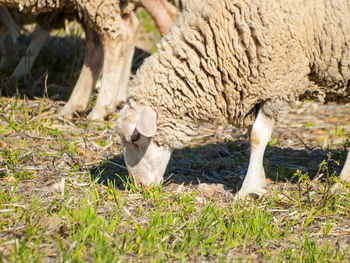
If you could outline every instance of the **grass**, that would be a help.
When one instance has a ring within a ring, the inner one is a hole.
[[[200,261],[213,262],[252,261],[271,262],[346,262],[350,260],[349,246],[350,196],[344,189],[334,195],[328,190],[335,177],[328,167],[334,161],[330,158],[320,163],[319,174],[323,173],[327,179],[318,181],[321,177],[312,178],[302,171],[294,171],[294,182],[280,180],[283,175],[269,186],[269,194],[257,200],[249,199],[235,202],[230,195],[216,193],[213,197],[202,192],[193,184],[182,184],[169,182],[163,186],[139,191],[122,175],[117,185],[103,178],[107,172],[94,173],[93,167],[114,161],[107,161],[113,155],[120,155],[120,144],[113,132],[113,121],[97,124],[78,119],[70,121],[48,117],[58,109],[59,104],[47,99],[33,101],[14,98],[2,98],[0,126],[2,144],[1,153],[0,204],[0,262],[41,262],[45,261],[66,262],[196,262]],[[181,152],[182,158],[192,160],[195,155],[199,158],[204,149],[196,148]],[[233,153],[239,148],[231,142],[228,149]],[[119,177],[114,168],[114,178]],[[194,165],[194,169],[201,169]]]

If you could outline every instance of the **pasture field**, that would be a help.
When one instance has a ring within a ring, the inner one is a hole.
[[[78,75],[82,61],[81,30],[75,26],[69,34],[59,31],[43,49],[30,76],[13,84],[2,75],[0,105],[0,262],[350,262],[350,186],[345,184],[337,193],[330,192],[330,186],[336,181],[344,161],[350,133],[350,106],[324,105],[313,102],[301,102],[277,125],[265,154],[265,171],[269,178],[268,193],[258,199],[249,198],[235,202],[232,194],[239,188],[247,168],[249,157],[249,144],[245,131],[227,127],[202,127],[199,136],[185,149],[175,151],[168,166],[165,183],[160,187],[138,190],[129,182],[123,161],[120,142],[114,131],[117,114],[107,121],[90,122],[82,115],[67,119],[56,115],[66,99]],[[147,22],[146,32],[153,30],[142,13],[138,15]],[[148,43],[148,52],[155,48]]]

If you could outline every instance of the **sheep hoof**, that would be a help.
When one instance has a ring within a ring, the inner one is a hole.
[[[339,191],[340,190],[342,185],[340,185],[342,184],[338,182],[336,183],[330,188],[330,192],[333,193],[335,193]]]
[[[255,200],[259,199],[260,195],[256,193],[249,193],[248,195],[251,199]]]
[[[249,197],[255,200],[261,198],[259,197],[267,193],[266,189],[262,188],[257,189],[255,188],[253,189],[241,189],[235,196],[235,200],[241,199],[245,197]]]
[[[108,112],[102,108],[103,109],[100,109],[94,108],[89,114],[87,118],[90,120],[103,120],[109,116]]]
[[[84,112],[86,110],[86,106],[79,104],[78,105],[70,104],[69,102],[67,103],[66,103],[64,107],[60,110],[59,114],[62,115],[72,115],[76,112]]]
[[[64,106],[59,112],[59,115],[65,116],[70,115],[75,111],[72,111]]]

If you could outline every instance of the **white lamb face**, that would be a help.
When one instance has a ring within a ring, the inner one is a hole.
[[[151,108],[147,106],[143,106],[136,110],[126,105],[120,114],[120,116],[117,122],[116,129],[120,136],[122,141],[125,162],[129,173],[134,182],[137,186],[141,184],[145,187],[158,184],[162,181],[164,172],[168,163],[172,150],[165,146],[160,146],[155,143],[152,138],[155,134],[157,129],[156,122],[156,112]]]

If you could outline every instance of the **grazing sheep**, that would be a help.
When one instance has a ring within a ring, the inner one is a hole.
[[[0,0],[0,7],[17,8],[22,12],[34,14],[38,15],[47,14],[49,20],[44,20],[41,25],[46,24],[45,21],[51,20],[55,20],[55,13],[64,14],[74,12],[84,28],[86,35],[86,54],[83,67],[70,99],[61,111],[61,114],[69,114],[78,111],[82,111],[86,110],[91,93],[101,72],[102,74],[101,88],[94,108],[88,117],[91,119],[101,119],[114,112],[117,105],[125,101],[126,97],[126,89],[131,67],[131,63],[133,55],[138,22],[133,12],[134,8],[134,2],[127,0],[107,1],[101,0],[95,1],[73,0],[52,1],[36,0]],[[36,37],[36,41],[31,44],[29,48],[31,54],[37,54],[48,36],[50,27],[44,28],[39,25],[34,33]],[[20,69],[14,71],[14,77],[21,75],[25,70],[25,62],[19,64]],[[30,64],[35,60],[31,59]]]
[[[30,13],[24,13],[20,12],[15,8],[7,8],[3,7],[1,8],[7,10],[10,15],[7,19],[13,19],[17,26],[21,26],[34,23],[37,23],[33,32],[31,36],[32,39],[24,55],[13,72],[10,77],[15,79],[23,76],[29,73],[35,60],[39,53],[39,52],[49,36],[51,29],[58,29],[64,27],[65,20],[70,20],[74,19],[76,13],[73,9],[69,9],[57,10],[47,13],[41,13],[37,15]],[[8,55],[4,57],[10,59]],[[14,51],[13,49],[12,56],[13,56]],[[9,53],[11,56],[11,52],[6,52]]]
[[[216,125],[230,124],[239,127],[251,128],[250,133],[251,154],[247,174],[237,197],[252,193],[261,194],[265,192],[266,182],[263,166],[263,155],[275,122],[282,113],[297,100],[308,98],[318,98],[326,102],[346,103],[350,101],[350,6],[348,0],[221,0],[188,0],[176,23],[162,40],[158,51],[144,62],[134,78],[127,102],[120,113],[116,128],[122,140],[125,161],[129,172],[135,183],[147,186],[160,183],[173,149],[181,148],[197,134],[198,127],[202,124],[209,123]],[[350,153],[341,173],[341,180],[350,181]]]
[[[92,22],[87,19],[96,16],[97,6],[99,2],[92,5],[75,1],[76,8],[73,1],[67,1],[57,5],[45,4],[35,1],[17,5],[27,13],[19,12],[15,8],[11,9],[19,25],[38,22],[32,34],[32,40],[26,51],[26,55],[21,59],[10,78],[18,78],[29,73],[34,62],[40,50],[46,41],[52,29],[63,27],[65,19],[74,19],[76,15],[76,9],[80,10],[80,17],[86,36],[85,42],[86,48],[85,61],[81,72],[72,94],[69,100],[60,113],[65,115],[86,110],[91,92],[95,86],[102,67],[104,68],[104,74],[101,93],[98,98],[94,110],[90,113],[89,118],[94,119],[101,119],[113,113],[116,106],[125,102],[127,93],[126,88],[129,77],[137,27],[138,23],[132,12],[139,1],[155,20],[162,34],[168,33],[170,27],[174,22],[178,11],[182,6],[182,2],[178,0],[173,3],[175,6],[165,0],[120,0],[120,10],[116,13],[121,12],[122,20],[128,21],[117,30],[115,24],[110,25],[110,29],[104,26],[103,22],[110,20],[114,23],[120,21],[120,16],[113,19],[101,19]],[[0,32],[0,48],[1,54],[14,53],[6,38],[7,27],[4,34]],[[9,56],[4,56],[1,62],[0,67],[4,69],[9,68]],[[105,29],[111,31],[106,35],[112,35],[113,40],[103,37]],[[5,1],[7,6],[16,6],[16,1],[10,1],[1,0]],[[1,7],[6,11],[7,11],[5,7]],[[118,33],[122,35],[120,39]],[[103,10],[107,11],[106,6]],[[97,13],[101,13],[100,9]]]

